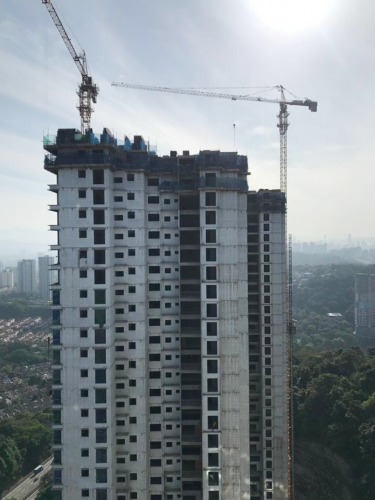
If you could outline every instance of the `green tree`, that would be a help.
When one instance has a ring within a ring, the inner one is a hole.
[[[44,385],[44,380],[38,375],[31,375],[28,380],[28,385],[36,385],[40,386]]]
[[[294,353],[293,366],[295,386],[294,390],[295,444],[307,442],[314,443],[329,447],[347,462],[352,471],[353,499],[370,500],[375,499],[375,476],[372,472],[375,468],[375,363],[374,350],[367,351],[356,348],[318,351],[302,349]]]
[[[21,453],[25,466],[22,472],[27,473],[42,461],[47,458],[50,453],[50,445],[52,438],[52,432],[50,428],[51,417],[50,413],[41,412],[36,414],[24,413],[11,418],[6,418],[0,421],[0,435],[11,438],[16,444]]]
[[[18,476],[21,470],[22,462],[22,457],[20,452],[15,442],[12,438],[0,435],[0,493],[5,490],[6,487],[11,484],[14,479]]]
[[[8,363],[12,363],[26,365],[36,364],[42,362],[43,358],[32,353],[24,348],[18,349],[5,356],[4,361]]]
[[[353,334],[355,328],[354,323],[354,282],[356,273],[375,272],[375,266],[348,264],[335,265],[294,267],[293,306],[293,316],[297,323],[296,349],[311,347],[322,350],[329,348],[336,349],[358,345],[368,348],[375,345],[373,339],[360,339]],[[326,315],[329,311],[341,313],[342,318],[330,318]]]
[[[40,485],[40,489],[37,497],[36,500],[53,500],[52,489],[52,472],[49,472],[43,476]]]

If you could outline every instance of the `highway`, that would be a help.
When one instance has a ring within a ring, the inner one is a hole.
[[[2,496],[2,500],[8,500],[12,498],[19,500],[35,500],[39,487],[40,482],[42,477],[51,470],[52,462],[53,460],[51,456],[47,461],[43,463],[44,469],[43,471],[35,476],[32,474],[30,474],[26,477],[3,497]]]
[[[27,497],[27,499],[25,500],[36,500],[36,498],[38,494],[39,490],[36,490],[35,492],[30,495],[32,496]]]

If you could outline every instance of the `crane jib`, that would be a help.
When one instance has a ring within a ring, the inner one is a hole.
[[[189,89],[165,87],[160,87],[127,83],[112,82],[112,86],[115,86],[140,90],[175,94],[196,96],[216,98],[224,99],[247,101],[272,103],[289,105],[304,106],[308,107],[310,111],[317,112],[317,102],[309,100],[310,99],[288,101],[284,99],[267,98],[248,95],[240,95],[226,94],[215,92],[206,92],[197,90]]]

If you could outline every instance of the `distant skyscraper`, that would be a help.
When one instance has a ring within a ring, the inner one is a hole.
[[[149,153],[140,135],[120,146],[105,129],[100,137],[90,133],[82,135],[74,130],[59,130],[56,141],[46,143],[46,169],[58,176],[49,189],[58,194],[56,203],[50,208],[58,213],[58,245],[57,282],[52,285],[53,357],[53,407],[54,499],[71,500],[85,497],[96,500],[285,500],[288,494],[286,300],[285,195],[278,190],[247,191],[248,159],[235,153],[205,151],[160,157]]]
[[[375,337],[375,275],[367,274],[357,274],[355,278],[355,331],[357,335],[364,337]]]
[[[54,258],[49,256],[40,256],[38,259],[38,264],[39,286],[39,297],[45,300],[50,300],[51,296],[50,286],[52,282],[52,272],[49,267],[54,263]]]
[[[13,271],[9,270],[1,270],[0,273],[0,287],[5,288],[13,288],[14,286],[14,278]]]
[[[2,270],[4,268],[3,263],[4,262],[0,261],[0,270]]]
[[[36,292],[36,261],[29,259],[25,259],[18,262],[17,271],[17,288],[19,292],[28,294]]]

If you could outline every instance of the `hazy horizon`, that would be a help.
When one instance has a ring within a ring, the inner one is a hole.
[[[51,256],[55,256],[55,252],[49,250],[50,241],[44,244],[39,242],[31,241],[27,242],[23,242],[15,240],[0,240],[0,262],[6,267],[15,267],[18,260],[27,259],[37,259],[39,254],[47,254]],[[327,239],[326,242],[332,249],[336,244],[338,249],[347,246],[355,247],[359,244],[360,247],[364,242],[371,247],[375,248],[375,238],[371,237],[355,238],[352,237],[352,242],[348,245],[348,239],[346,238],[334,240]],[[310,243],[320,244],[325,243],[324,239],[318,240],[299,240],[297,237],[293,243]],[[52,239],[53,234],[51,236]]]

